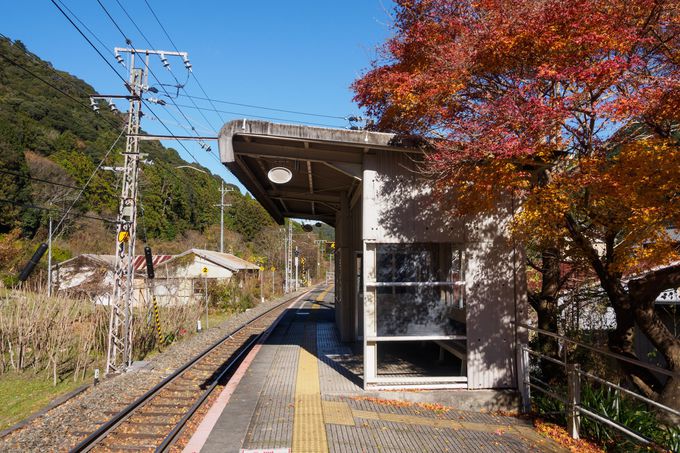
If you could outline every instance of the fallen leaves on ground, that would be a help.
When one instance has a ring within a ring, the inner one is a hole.
[[[595,444],[584,439],[572,439],[565,428],[555,424],[546,422],[540,418],[534,419],[534,426],[538,432],[543,434],[555,441],[562,446],[573,452],[584,453],[602,453],[605,451]]]
[[[407,401],[386,399],[371,397],[364,397],[359,396],[350,398],[353,400],[358,401],[365,401],[384,406],[397,407],[415,407],[439,413],[445,413],[453,410],[453,408],[436,403],[411,402]]]

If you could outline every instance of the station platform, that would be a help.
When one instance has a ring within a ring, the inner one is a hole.
[[[454,452],[504,451],[511,452],[546,451],[567,451],[562,447],[536,432],[529,422],[515,417],[461,410],[434,403],[417,403],[378,398],[363,391],[361,384],[361,353],[338,341],[334,320],[333,286],[313,290],[293,303],[267,338],[251,352],[209,410],[183,452],[235,452],[239,451],[313,453],[336,452]]]

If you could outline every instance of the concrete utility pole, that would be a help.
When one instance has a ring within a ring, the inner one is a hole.
[[[295,255],[294,260],[295,270],[294,285],[295,291],[298,291],[299,287],[299,279],[298,275],[299,263],[299,251],[297,247],[295,247]]]
[[[292,291],[293,285],[292,279],[293,267],[293,257],[292,234],[292,222],[289,218],[287,232],[284,231],[285,237],[284,236],[285,258],[285,292],[287,293]]]
[[[123,96],[95,96],[91,98],[94,106],[94,99],[103,98],[125,98],[129,100],[126,147],[124,154],[123,179],[117,221],[118,226],[115,249],[113,297],[111,299],[111,310],[108,340],[106,374],[123,372],[132,364],[132,310],[131,303],[133,294],[134,274],[133,264],[135,255],[138,183],[140,162],[139,137],[142,100],[143,93],[149,89],[148,82],[149,55],[159,55],[165,64],[167,56],[179,56],[188,63],[188,54],[184,52],[133,49],[129,48],[114,48],[115,54],[121,62],[120,53],[129,53],[129,80],[126,86],[130,94]],[[143,67],[136,67],[135,57],[138,53],[145,58]]]
[[[225,193],[233,192],[234,188],[229,188],[225,189],[224,185],[224,181],[222,181],[220,190],[221,196],[220,204],[215,206],[220,206],[220,253],[224,253],[224,208],[233,206],[230,203],[224,204],[224,197]]]
[[[52,223],[53,221],[51,212],[50,211],[49,220],[48,243],[48,262],[47,285],[47,294],[49,298],[52,294],[52,235]]]

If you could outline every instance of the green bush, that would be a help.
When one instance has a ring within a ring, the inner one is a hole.
[[[248,280],[244,281],[236,278],[231,278],[227,283],[214,281],[210,282],[208,287],[209,301],[210,306],[231,313],[237,313],[253,307],[258,299],[259,295],[259,290],[256,284]]]
[[[594,385],[589,383],[584,383],[581,388],[581,406],[591,411],[608,418],[649,439],[658,445],[675,452],[680,452],[680,427],[674,426],[666,426],[658,420],[656,414],[644,403],[607,386]],[[619,452],[649,451],[647,447],[642,446],[621,432],[594,420],[584,415],[581,419],[580,436],[597,441],[606,451]],[[559,424],[566,425],[565,404],[537,391],[532,399],[533,410],[544,418]],[[558,394],[567,395],[566,387],[551,389]]]

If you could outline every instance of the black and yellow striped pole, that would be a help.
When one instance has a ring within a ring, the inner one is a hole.
[[[155,294],[152,298],[153,304],[154,316],[157,333],[158,338],[158,342],[159,350],[162,343],[163,345],[163,340],[161,330],[160,318],[159,314],[159,310],[156,297]]]
[[[145,246],[144,250],[147,272],[147,276],[150,281],[150,286],[152,297],[155,324],[158,338],[158,346],[159,350],[163,342],[160,320],[159,311],[157,300],[155,294],[155,289],[154,280],[155,274],[153,266],[153,257],[151,249],[149,246]]]

